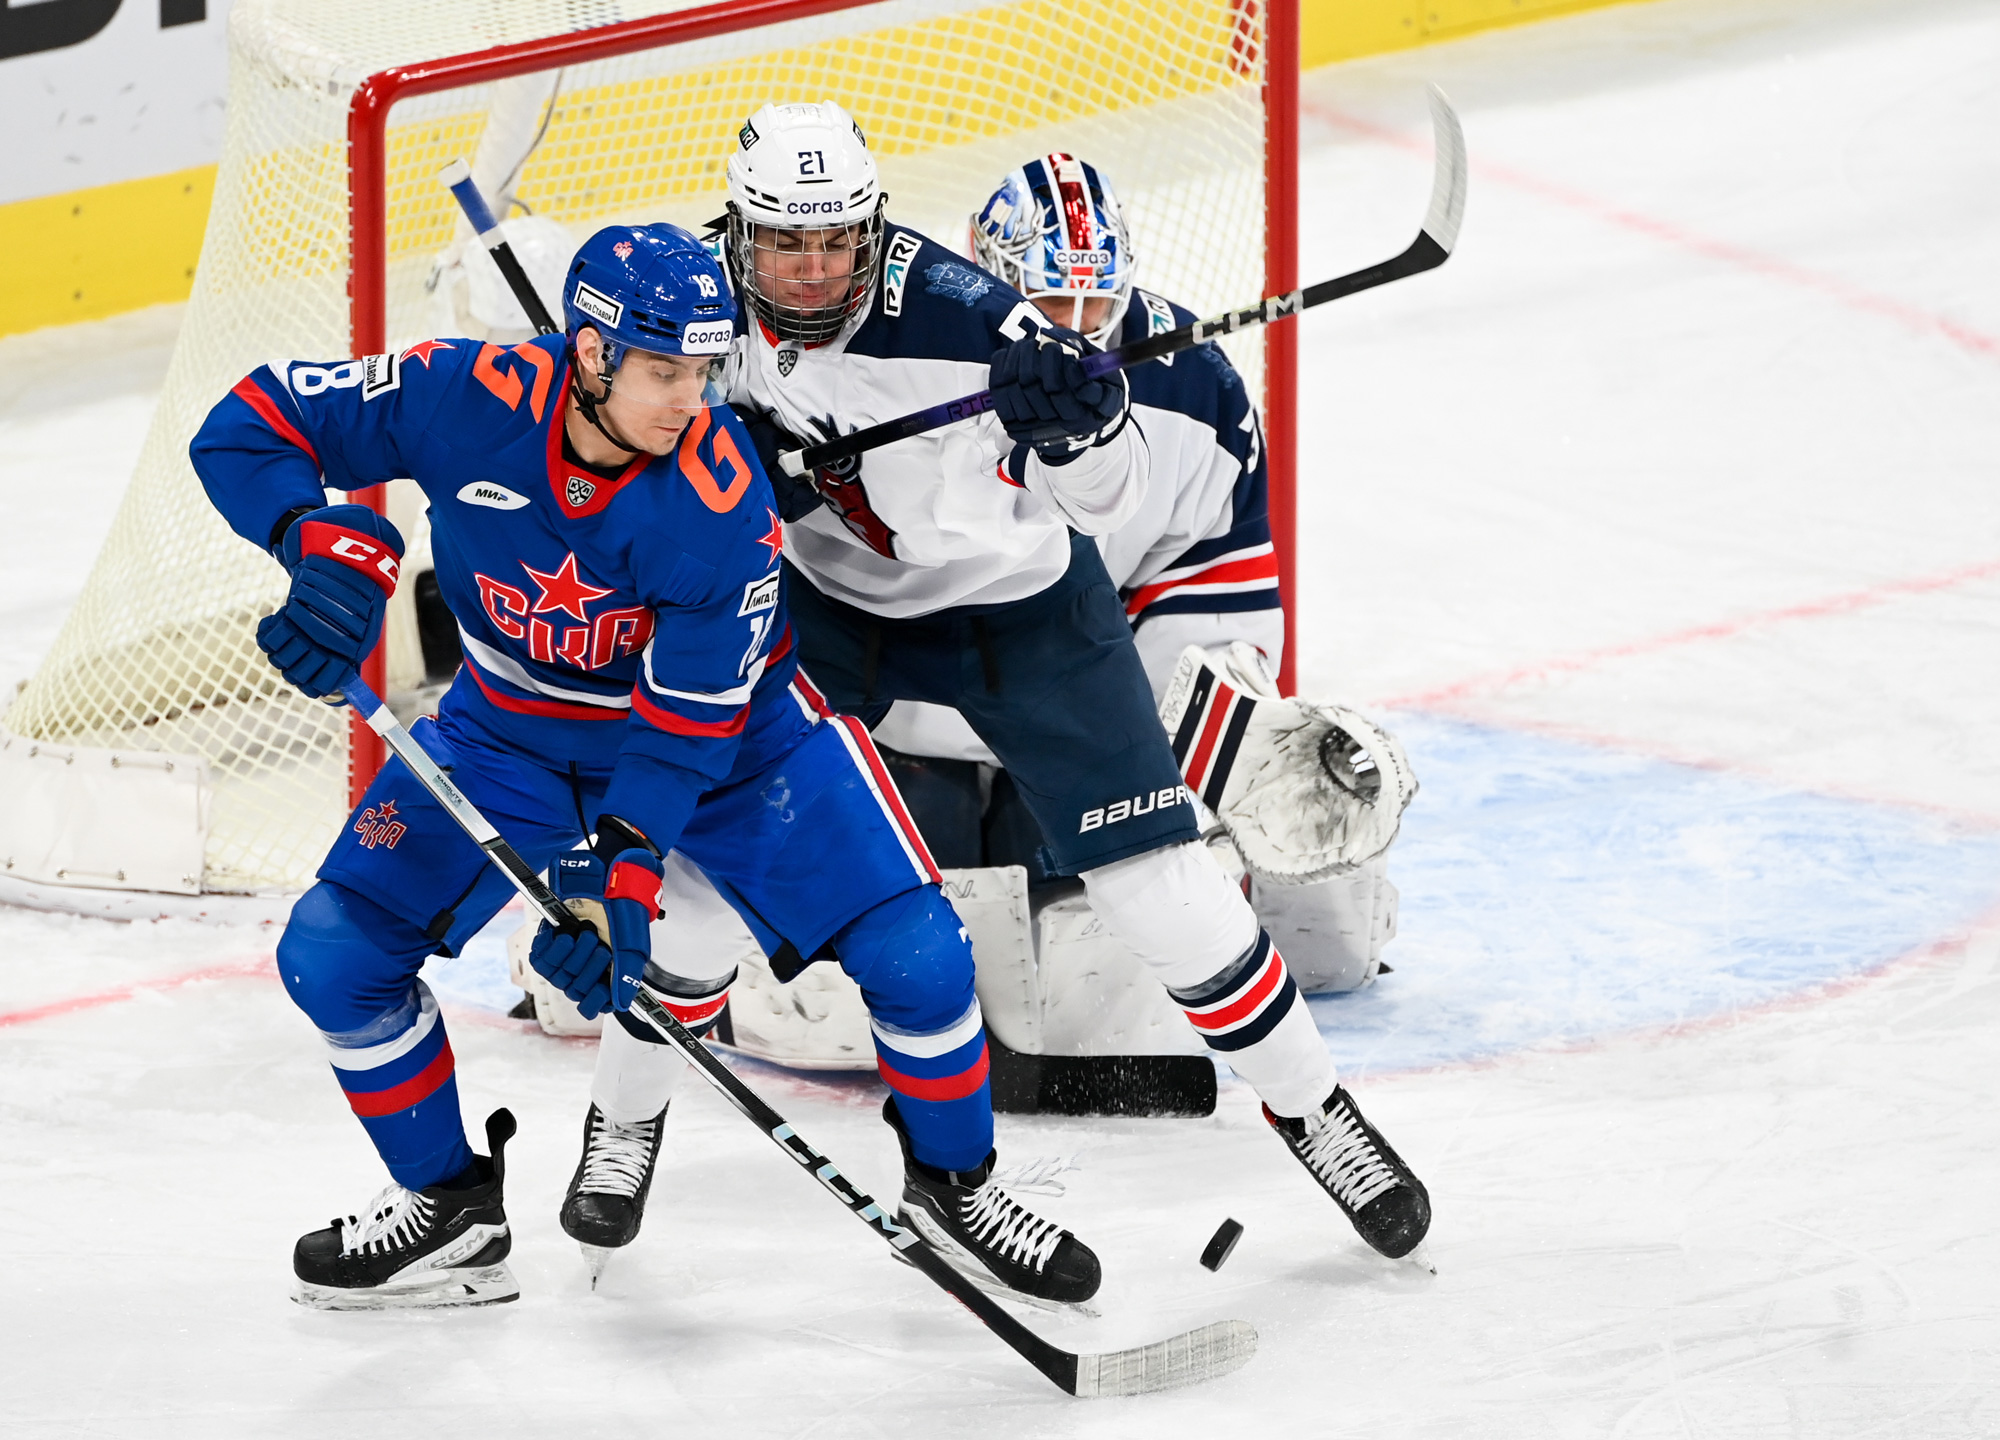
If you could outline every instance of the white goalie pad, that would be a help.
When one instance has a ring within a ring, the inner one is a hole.
[[[1251,874],[1266,885],[1302,885],[1351,871],[1386,851],[1418,786],[1407,758],[1395,739],[1361,715],[1341,707],[1279,697],[1255,649],[1240,642],[1219,653],[1191,646],[1181,656],[1160,710],[1188,788],[1224,825]]]
[[[1386,875],[1386,858],[1379,856],[1347,872],[1305,885],[1266,885],[1252,877],[1249,899],[1260,923],[1270,935],[1300,989],[1310,994],[1342,993],[1372,984],[1378,973],[1383,948],[1396,934],[1399,895]]]

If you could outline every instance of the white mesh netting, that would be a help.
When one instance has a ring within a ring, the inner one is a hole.
[[[697,228],[721,213],[723,164],[742,120],[765,100],[837,99],[859,119],[881,164],[891,217],[963,250],[967,216],[1008,170],[1050,147],[1076,152],[1108,173],[1126,206],[1144,284],[1203,314],[1254,300],[1264,281],[1263,21],[1259,0],[1031,0],[994,4],[888,0],[826,15],[403,102],[390,113],[387,134],[387,344],[397,350],[434,332],[437,308],[426,287],[461,223],[434,175],[452,157],[471,157],[484,187],[585,237],[599,223],[665,218]],[[108,541],[49,656],[5,717],[6,729],[37,740],[204,755],[215,784],[203,888],[221,893],[302,888],[347,810],[346,718],[286,688],[253,645],[254,623],[283,599],[283,572],[222,525],[188,466],[185,447],[209,407],[250,368],[272,357],[337,358],[349,355],[347,119],[356,84],[385,68],[692,7],[646,0],[436,0],[423,3],[239,0],[230,17],[232,67],[227,135],[202,259],[157,414]],[[1261,393],[1262,338],[1254,332],[1227,343],[1255,393]],[[416,654],[401,610],[392,614],[391,656]]]

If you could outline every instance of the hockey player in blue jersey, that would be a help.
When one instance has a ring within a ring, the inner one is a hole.
[[[1097,1259],[1070,1234],[1022,1209],[991,1180],[992,1120],[970,952],[930,860],[858,724],[829,713],[798,668],[781,593],[779,517],[750,441],[716,386],[736,315],[722,271],[687,232],[662,225],[603,229],[580,249],[564,286],[566,333],[505,349],[467,340],[428,340],[401,353],[327,364],[276,361],[249,374],[211,413],[189,450],[205,489],[236,532],[276,556],[291,574],[290,598],[259,626],[258,642],[286,679],[313,697],[329,696],[377,641],[403,544],[391,525],[365,508],[325,497],[408,475],[429,498],[439,586],[459,625],[466,664],[418,738],[530,864],[549,867],[557,894],[605,904],[610,940],[540,930],[532,963],[593,1015],[609,1010],[634,1037],[656,1039],[626,1008],[641,983],[698,1032],[707,1028],[731,977],[650,938],[661,895],[696,867],[775,951],[835,958],[867,994],[906,1166],[905,1202],[988,1217],[992,1232],[955,1237],[1008,1285],[1045,1300],[1082,1300],[1097,1287]],[[362,1211],[302,1237],[293,1257],[302,1302],[328,1308],[489,1303],[514,1298],[503,1190],[507,1111],[487,1120],[490,1155],[475,1155],[464,1136],[446,1027],[418,970],[431,953],[454,954],[508,899],[510,886],[398,761],[379,774],[293,913],[277,952],[282,980],[328,1046],[336,1079],[389,1169],[392,1183]]]
[[[1133,416],[1147,436],[1151,460],[1147,493],[1137,513],[1116,531],[1096,536],[1110,579],[1119,589],[1156,700],[1164,696],[1188,647],[1198,647],[1203,664],[1291,724],[1310,726],[1325,707],[1279,699],[1275,679],[1286,638],[1268,511],[1267,459],[1255,403],[1220,347],[1212,344],[1127,369]],[[982,267],[1020,290],[1053,322],[1078,330],[1101,346],[1128,344],[1193,323],[1193,313],[1134,283],[1140,259],[1109,178],[1077,156],[1050,152],[1011,172],[970,218],[971,251]],[[998,762],[954,709],[903,700],[873,731],[933,852],[943,865],[1022,864],[1035,882],[1051,881],[1039,862],[1045,838],[1009,780],[978,771]],[[1372,982],[1393,927],[1396,898],[1382,854],[1310,883],[1273,884],[1249,874],[1250,902],[1303,990],[1346,992]],[[1263,786],[1251,823],[1261,835],[1338,831],[1342,818],[1313,806],[1310,786]]]
[[[728,164],[727,258],[745,313],[730,373],[731,401],[758,412],[752,430],[767,458],[807,441],[867,426],[989,386],[995,410],[781,486],[788,599],[804,662],[832,706],[875,724],[898,699],[955,707],[1004,766],[1046,839],[1051,872],[1081,879],[1094,912],[1166,986],[1205,1042],[1258,1091],[1275,1132],[1374,1248],[1397,1257],[1418,1246],[1430,1222],[1427,1192],[1342,1088],[1296,984],[1247,902],[1200,845],[1194,807],[1159,717],[1124,606],[1091,537],[1119,531],[1145,504],[1149,437],[1131,420],[1126,380],[1084,376],[1085,336],[1050,322],[1014,289],[915,232],[886,222],[877,168],[857,125],[833,104],[765,105],[742,128]]]

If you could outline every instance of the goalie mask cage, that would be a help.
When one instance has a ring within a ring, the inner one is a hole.
[[[231,71],[226,139],[201,261],[157,412],[106,544],[51,651],[4,718],[6,731],[31,742],[202,757],[209,783],[201,890],[261,894],[302,888],[382,756],[374,734],[288,688],[253,644],[256,621],[282,603],[286,577],[270,558],[229,532],[202,494],[185,452],[206,411],[249,369],[273,357],[328,359],[399,350],[437,332],[431,283],[442,252],[467,233],[436,171],[463,155],[491,198],[565,224],[579,241],[600,224],[668,219],[699,231],[724,210],[724,166],[741,123],[764,101],[836,99],[858,119],[880,164],[890,217],[964,251],[969,215],[1010,168],[1053,148],[1091,160],[1111,178],[1129,217],[1141,284],[1204,315],[1295,287],[1297,0],[735,0],[693,8],[631,0],[238,1],[230,16]],[[1222,342],[1265,407],[1275,534],[1288,602],[1292,591],[1293,325],[1274,326]],[[385,694],[422,680],[412,607],[401,594],[368,678]],[[381,509],[385,486],[354,496]]]

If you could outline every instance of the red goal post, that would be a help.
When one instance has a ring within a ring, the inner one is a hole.
[[[727,0],[718,4],[377,70],[356,87],[348,111],[350,352],[356,358],[381,352],[389,346],[390,119],[398,102],[837,13],[871,9],[877,0]],[[1230,65],[1240,76],[1261,69],[1263,164],[1262,169],[1263,295],[1287,292],[1297,287],[1297,215],[1299,27],[1298,0],[1230,0],[1235,26]],[[1287,639],[1280,682],[1286,694],[1294,687],[1296,642],[1296,326],[1282,323],[1263,332],[1263,417],[1270,478],[1270,517],[1286,617]],[[381,739],[357,720],[350,720],[349,800],[356,804],[384,759]],[[385,650],[379,647],[362,671],[377,693],[387,693]],[[380,487],[356,496],[381,511],[386,503]],[[1220,305],[1245,304],[1256,298],[1247,293],[1220,297]],[[1117,161],[1086,153],[1118,180]],[[1158,237],[1139,235],[1136,247],[1142,258]],[[1135,16],[1142,23],[1146,7],[1134,6]]]

